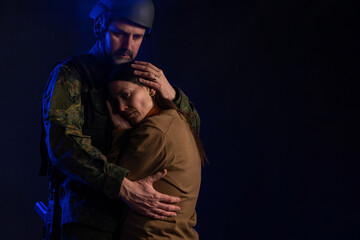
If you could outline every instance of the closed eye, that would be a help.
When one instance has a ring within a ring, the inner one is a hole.
[[[135,34],[134,36],[133,34],[133,39],[135,40],[139,40],[143,39],[144,35],[139,34]]]
[[[127,33],[121,30],[115,29],[110,29],[111,32],[116,36],[122,36],[129,35]]]
[[[120,94],[121,98],[126,99],[128,99],[130,96],[131,95],[130,92],[123,92]]]

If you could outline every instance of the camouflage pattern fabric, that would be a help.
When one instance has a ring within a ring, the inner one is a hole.
[[[51,161],[53,165],[60,169],[64,173],[69,176],[80,181],[93,188],[103,191],[110,199],[117,199],[123,178],[127,175],[127,170],[108,162],[105,156],[96,148],[91,143],[91,137],[82,134],[82,126],[84,123],[84,111],[81,99],[81,83],[79,79],[74,78],[69,69],[66,65],[60,65],[52,72],[50,81],[44,97],[44,121],[47,137],[47,143]]]
[[[188,114],[191,125],[197,135],[201,134],[200,133],[200,117],[197,111],[196,110],[194,105],[188,98],[181,90],[180,88],[176,87],[174,87],[175,90],[177,94],[175,95],[177,96],[174,102],[179,108],[182,111]]]

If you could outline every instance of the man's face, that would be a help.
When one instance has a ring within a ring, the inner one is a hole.
[[[145,34],[145,28],[140,27],[124,21],[119,20],[115,20],[110,23],[108,30],[106,32],[104,40],[105,42],[105,50],[108,55],[113,59],[113,64],[119,64],[132,61],[136,56],[138,52]]]

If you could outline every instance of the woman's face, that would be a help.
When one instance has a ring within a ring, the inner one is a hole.
[[[139,85],[129,81],[113,81],[109,83],[109,93],[111,98],[114,105],[115,110],[119,111],[120,115],[123,117],[133,125],[135,125],[142,121],[152,108],[153,108],[154,104],[152,97],[155,93],[155,90],[150,89],[144,86]]]

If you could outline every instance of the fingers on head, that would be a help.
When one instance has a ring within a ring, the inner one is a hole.
[[[140,78],[140,82],[147,86],[148,87],[156,89],[158,89],[159,83],[152,81]]]
[[[148,72],[147,71],[146,76],[147,78],[153,80],[155,80],[155,76],[156,77],[154,73]]]

